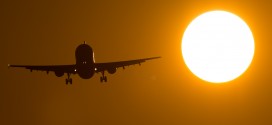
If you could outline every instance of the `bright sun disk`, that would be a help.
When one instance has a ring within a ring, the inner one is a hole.
[[[201,79],[209,82],[216,83],[228,82],[238,77],[246,71],[250,64],[253,58],[254,54],[254,39],[251,31],[248,25],[239,17],[231,13],[224,11],[211,11],[203,14],[194,19],[189,25],[184,33],[181,47],[182,51],[182,55],[184,59],[185,63],[192,73]]]

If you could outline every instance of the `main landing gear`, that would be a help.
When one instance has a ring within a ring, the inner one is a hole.
[[[106,82],[107,82],[107,78],[104,74],[104,71],[102,71],[102,77],[101,75],[100,80],[101,84],[103,81]]]
[[[72,84],[72,79],[70,77],[70,73],[67,73],[68,77],[65,81],[66,81],[66,85],[68,85],[68,83]]]

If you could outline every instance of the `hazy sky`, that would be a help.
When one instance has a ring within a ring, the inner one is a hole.
[[[222,0],[218,1],[190,0],[186,1],[180,0],[173,1],[151,0],[92,0],[80,1],[34,0],[8,1],[1,1],[0,9],[1,19],[1,53],[0,69],[2,73],[0,81],[0,124],[7,125],[11,124],[36,125],[56,125],[61,124],[72,125],[76,124],[117,125],[148,125],[152,124],[163,125],[231,125],[254,124],[268,125],[272,124],[272,95],[271,72],[272,28],[272,3],[264,0],[245,1],[239,0]],[[181,39],[187,25],[197,16],[209,10],[225,10],[237,14],[249,25],[254,35],[256,48],[253,61],[247,72],[237,79],[228,83],[218,85],[205,82],[199,79],[188,70],[183,61],[181,54]],[[118,69],[116,74],[108,75],[108,83],[102,85],[99,80],[100,74],[96,74],[92,79],[86,80],[82,79],[77,75],[73,75],[73,85],[65,85],[66,76],[58,78],[52,72],[48,75],[44,72],[30,72],[24,69],[7,68],[7,63],[16,64],[43,65],[54,64],[75,64],[74,50],[84,40],[94,49],[96,62],[102,62],[126,60],[156,56],[160,56],[164,58],[146,62],[141,66],[135,65],[124,69]]]

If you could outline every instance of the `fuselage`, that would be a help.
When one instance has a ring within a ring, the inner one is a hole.
[[[94,63],[94,53],[92,49],[89,45],[85,44],[83,44],[79,45],[76,49],[75,53],[76,63],[76,71],[80,77],[84,79],[88,79],[92,77],[94,75],[95,71],[94,68],[95,70]]]

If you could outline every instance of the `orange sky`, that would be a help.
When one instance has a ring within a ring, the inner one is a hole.
[[[272,124],[272,104],[271,63],[272,37],[271,33],[272,25],[272,3],[267,0],[256,1],[228,0],[206,1],[190,0],[186,1],[178,0],[174,1],[150,0],[116,0],[108,1],[104,0],[68,1],[35,1],[25,0],[20,2],[8,1],[2,2],[0,6],[1,20],[1,47],[0,51],[1,57],[1,85],[0,90],[1,104],[0,124],[41,124],[48,125],[67,124],[113,124],[120,125],[125,124],[134,125],[165,124],[178,125],[182,124],[189,125],[228,125],[257,124],[268,125]],[[223,84],[215,84],[207,83],[199,79],[188,70],[183,61],[180,48],[182,35],[190,21],[204,12],[219,9],[234,13],[244,19],[252,30],[255,40],[255,54],[252,64],[244,74],[236,80]],[[101,84],[99,80],[100,74],[96,74],[92,79],[86,80],[81,79],[76,75],[72,75],[74,85],[65,85],[65,77],[58,78],[52,72],[48,75],[44,72],[30,72],[24,69],[8,69],[6,64],[27,64],[31,65],[64,64],[75,64],[74,50],[83,40],[92,46],[95,53],[96,62],[118,61],[156,56],[162,56],[162,59],[147,62],[139,66],[132,66],[124,70],[120,69],[113,75],[108,75],[108,84]]]

